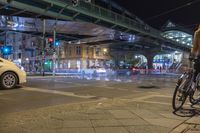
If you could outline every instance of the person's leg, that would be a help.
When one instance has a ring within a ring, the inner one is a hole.
[[[196,70],[195,74],[196,78],[197,76],[200,72],[200,61],[198,61],[199,62],[196,62],[195,70]],[[196,83],[196,79],[195,77],[195,81]]]
[[[193,82],[191,86],[191,87],[194,91],[196,84],[196,79],[199,72],[200,74],[200,62],[198,61],[199,62],[195,62],[193,68],[193,75],[192,79],[193,77]]]
[[[198,74],[199,72],[200,74],[200,62],[195,62],[193,68],[193,74],[194,72],[193,78],[193,82],[196,82],[196,78]]]

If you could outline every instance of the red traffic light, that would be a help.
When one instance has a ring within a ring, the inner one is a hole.
[[[48,38],[48,42],[53,42],[53,38]]]

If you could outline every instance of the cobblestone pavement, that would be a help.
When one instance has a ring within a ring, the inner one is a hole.
[[[200,121],[197,110],[198,110],[198,106],[193,109],[195,110],[187,109],[183,110],[174,114],[172,113],[171,104],[166,101],[170,101],[171,96],[153,92],[155,93],[148,93],[144,96],[137,96],[139,97],[128,96],[120,98],[108,99],[103,99],[95,101],[91,101],[80,103],[71,104],[67,104],[45,107],[44,108],[32,109],[20,112],[12,113],[8,113],[0,116],[0,133],[170,133],[168,132],[177,133],[181,133],[185,132],[190,133],[196,133],[200,132]],[[158,102],[159,97],[161,100]],[[165,101],[162,101],[163,98]],[[192,117],[192,115],[196,115]]]
[[[196,106],[192,108],[190,107],[191,108],[186,108],[182,110],[181,110],[178,112],[176,114],[181,117],[187,117],[190,119],[188,119],[182,123],[182,124],[178,126],[174,129],[171,131],[174,133],[199,133],[200,131],[200,109],[199,105],[194,105]]]

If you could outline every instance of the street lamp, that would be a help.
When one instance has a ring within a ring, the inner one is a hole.
[[[104,53],[107,53],[108,51],[107,47],[106,49],[105,47],[103,50]]]

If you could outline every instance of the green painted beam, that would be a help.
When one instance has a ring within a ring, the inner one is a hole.
[[[48,4],[52,5],[52,9],[55,5],[58,7],[60,7],[60,11],[62,11],[66,9],[69,10],[76,12],[77,15],[81,14],[84,15],[94,18],[98,21],[110,23],[111,24],[115,26],[112,28],[120,27],[131,33],[133,33],[137,32],[141,34],[146,35],[153,38],[158,39],[166,43],[171,43],[180,47],[181,47],[189,49],[191,48],[187,46],[182,46],[182,44],[176,42],[165,38],[161,36],[161,32],[160,31],[153,28],[144,24],[137,23],[137,22],[133,20],[122,15],[116,13],[112,11],[93,4],[80,1],[79,0],[79,5],[75,7],[73,6],[72,5],[71,0],[67,0],[63,1],[59,0],[41,0],[37,2],[45,2]],[[8,3],[7,0],[0,0],[0,4],[8,5],[12,7],[27,11],[52,17],[57,19],[68,20],[73,20],[73,16],[68,16],[61,13],[63,12],[56,12],[40,8],[33,5],[28,4],[20,2],[13,0],[12,1]],[[82,20],[77,20],[80,21],[84,21]]]
[[[65,1],[53,0],[42,0],[44,1],[48,3],[49,3],[62,7],[64,7],[65,4],[71,4],[71,6],[68,6],[67,9],[77,12],[78,12],[85,15],[98,19],[102,21],[105,21],[115,25],[120,26],[124,28],[128,28],[129,29],[137,32],[141,32],[148,35],[156,38],[161,37],[160,32],[158,31],[153,30],[154,32],[153,34],[140,29],[143,28],[141,24],[137,23],[132,20],[128,18],[111,11],[96,5],[91,4],[82,2],[80,1],[80,5],[73,7],[70,0],[63,2]],[[110,19],[112,18],[104,15],[107,14],[112,14],[114,19]],[[124,22],[121,22],[122,19],[123,21],[123,18],[127,20],[128,23]],[[83,7],[83,3],[84,5],[88,5],[88,7]],[[98,13],[94,12],[94,10],[95,8],[97,12],[98,10]],[[159,33],[155,35],[154,34],[154,33]],[[140,27],[141,25],[141,28],[137,28]],[[133,24],[133,25],[130,24],[134,23]],[[81,4],[82,3],[82,6]]]
[[[10,6],[16,8],[27,11],[35,13],[40,14],[47,16],[49,16],[55,18],[68,20],[72,20],[72,17],[71,17],[64,15],[60,14],[50,11],[43,9],[33,6],[19,2],[13,0],[9,3],[6,1],[8,0],[0,0],[0,3],[6,5],[8,4]]]

